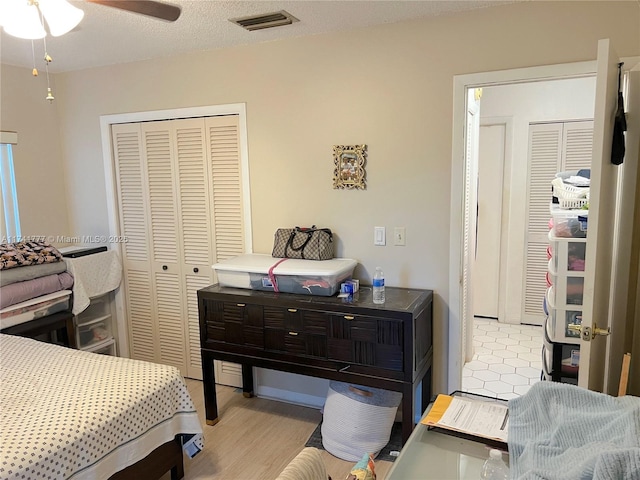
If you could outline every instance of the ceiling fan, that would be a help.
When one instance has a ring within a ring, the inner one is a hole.
[[[179,6],[154,0],[85,0],[89,2],[128,11],[156,18],[170,22],[177,20],[182,12]]]

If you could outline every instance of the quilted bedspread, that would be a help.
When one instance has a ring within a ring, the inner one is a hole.
[[[178,434],[195,434],[195,439],[201,443],[202,428],[184,381],[178,370],[174,367],[74,350],[25,338],[0,334],[0,479],[42,478],[47,479],[104,479],[145,457],[157,447],[171,440]]]

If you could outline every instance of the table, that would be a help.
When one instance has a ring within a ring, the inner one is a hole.
[[[214,425],[218,420],[213,359],[242,364],[243,393],[250,398],[253,394],[253,366],[401,392],[404,422],[402,426],[403,442],[408,439],[414,425],[417,386],[422,383],[422,394],[419,400],[420,414],[429,401],[431,394],[432,342],[432,290],[386,287],[386,302],[381,305],[373,303],[371,287],[362,287],[350,302],[337,297],[268,292],[226,287],[215,284],[198,291],[203,382],[207,424]]]
[[[479,480],[482,466],[489,455],[490,448],[481,443],[464,439],[430,429],[420,422],[413,431],[384,480]],[[430,404],[422,418],[426,417],[431,407]],[[508,463],[508,455],[503,454],[503,459]]]
[[[31,338],[36,338],[41,335],[46,334],[50,335],[53,331],[58,335],[57,340],[63,345],[72,348],[77,348],[75,329],[73,321],[73,314],[69,311],[63,311],[11,326],[1,330],[1,333]]]

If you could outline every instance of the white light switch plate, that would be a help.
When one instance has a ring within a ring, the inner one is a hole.
[[[377,245],[382,246],[386,245],[386,236],[385,227],[374,227],[374,245]]]

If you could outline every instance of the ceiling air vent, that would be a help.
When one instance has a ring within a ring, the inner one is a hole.
[[[275,27],[292,24],[294,22],[300,21],[284,10],[282,10],[277,12],[253,16],[242,17],[228,20],[250,31]]]

